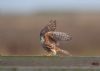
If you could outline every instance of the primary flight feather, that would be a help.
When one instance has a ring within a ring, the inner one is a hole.
[[[58,46],[59,43],[57,42],[62,41],[68,41],[72,39],[70,38],[72,38],[70,34],[62,32],[58,32],[54,30],[56,30],[56,20],[51,20],[48,25],[45,26],[40,32],[40,40],[43,48],[48,52],[48,56],[53,55],[57,55],[57,52],[61,52],[67,55],[72,55],[67,51],[63,50],[60,48]]]

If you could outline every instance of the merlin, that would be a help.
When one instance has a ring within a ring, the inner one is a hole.
[[[67,41],[71,40],[72,37],[71,36],[69,33],[59,32],[55,31],[56,29],[56,20],[51,20],[48,25],[45,26],[40,32],[40,39],[42,46],[47,52],[48,53],[47,56],[54,56],[58,54],[58,52],[63,53],[65,55],[71,56],[71,54],[67,51],[60,48],[59,47],[59,41]]]

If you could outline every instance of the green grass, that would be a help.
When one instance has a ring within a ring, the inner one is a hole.
[[[65,57],[51,56],[47,57],[49,56],[1,56],[0,59],[0,67],[10,67],[8,66],[13,67],[28,67],[39,68],[37,67],[42,68],[61,68],[59,69],[64,68],[62,69],[67,68],[100,68],[100,57]],[[97,65],[93,65],[93,63],[96,63],[94,62],[99,63]]]
[[[100,71],[100,69],[56,69],[58,68],[54,69],[46,68],[45,69],[37,68],[39,69],[29,68],[0,68],[0,71]]]

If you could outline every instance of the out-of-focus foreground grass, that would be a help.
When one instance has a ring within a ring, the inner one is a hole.
[[[41,69],[37,68],[39,69],[29,68],[0,68],[0,71],[100,71],[99,69],[56,69],[58,68],[53,69],[45,68],[47,69],[43,69],[39,68]]]
[[[39,57],[41,56],[3,56],[1,57],[0,58],[0,71],[45,71],[43,70],[48,71],[56,71],[54,70],[61,71],[99,71],[100,69],[100,63],[99,65],[100,61],[100,57],[60,57],[52,56],[54,57],[50,56],[52,57],[44,56]],[[94,63],[99,63],[97,64],[92,64]]]

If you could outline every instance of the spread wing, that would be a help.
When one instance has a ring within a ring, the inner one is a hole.
[[[45,34],[46,33],[50,31],[55,31],[56,27],[56,20],[52,21],[54,20],[51,20],[48,25],[47,25],[41,30],[40,35],[40,36]]]
[[[57,32],[52,32],[52,38],[57,41],[68,41],[72,39],[72,37],[69,33]]]

